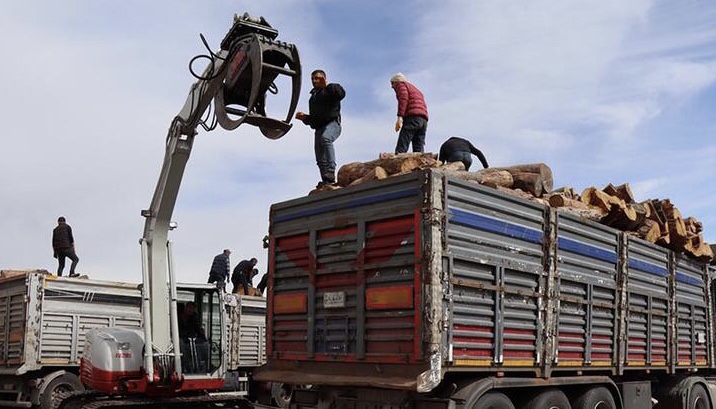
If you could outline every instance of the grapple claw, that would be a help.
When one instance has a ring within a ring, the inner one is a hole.
[[[232,130],[245,123],[258,127],[264,136],[271,139],[277,139],[283,136],[292,126],[290,122],[297,107],[301,85],[301,67],[298,52],[295,45],[275,40],[278,33],[263,20],[252,20],[244,18],[238,18],[232,30],[222,43],[222,48],[229,50],[229,60],[222,91],[218,92],[215,98],[216,113],[218,122],[224,129]],[[292,84],[291,98],[285,119],[269,118],[266,113],[266,92],[277,93],[275,82],[279,75],[290,76]]]

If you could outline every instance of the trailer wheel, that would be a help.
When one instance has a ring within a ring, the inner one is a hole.
[[[478,400],[473,407],[475,409],[516,409],[509,397],[502,393],[492,391],[494,392],[489,392],[482,396]]]
[[[606,387],[595,387],[588,390],[578,397],[573,406],[574,409],[616,409],[616,405],[613,396]]]
[[[292,385],[284,383],[272,383],[271,388],[271,397],[273,401],[276,406],[281,409],[285,409],[289,408],[291,400],[293,395],[293,391],[294,387]]]
[[[40,399],[41,409],[53,409],[56,402],[62,394],[75,391],[82,391],[84,388],[77,376],[71,373],[64,373],[51,381],[44,390]]]
[[[689,399],[687,409],[710,409],[709,397],[706,391],[702,385],[697,384],[692,387],[689,395]]]
[[[532,397],[523,407],[523,409],[572,409],[572,408],[566,395],[560,389],[548,389]]]

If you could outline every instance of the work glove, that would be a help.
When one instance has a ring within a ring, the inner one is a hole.
[[[403,123],[403,118],[399,116],[396,121],[395,126],[395,132],[399,132],[402,127]]]

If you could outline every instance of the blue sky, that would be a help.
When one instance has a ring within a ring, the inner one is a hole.
[[[343,133],[336,145],[339,164],[372,159],[394,147],[395,98],[389,86],[390,75],[399,70],[424,91],[431,114],[426,149],[435,151],[448,136],[459,135],[473,140],[494,167],[543,161],[553,169],[556,185],[578,189],[629,182],[638,200],[669,197],[684,214],[703,221],[707,241],[716,242],[716,117],[716,3],[706,0],[624,0],[406,1],[309,1],[279,0],[255,2],[141,1],[103,2],[80,0],[58,2],[0,2],[0,35],[3,39],[2,136],[0,223],[0,268],[55,268],[49,237],[58,215],[65,215],[75,231],[81,271],[97,278],[140,281],[139,239],[144,222],[138,212],[148,206],[162,161],[164,138],[171,119],[180,109],[193,80],[187,68],[191,57],[205,52],[199,33],[216,49],[237,12],[264,16],[280,33],[280,39],[298,45],[304,70],[300,108],[306,111],[311,69],[322,68],[348,91],[343,108]],[[269,141],[248,125],[232,132],[199,133],[190,159],[174,217],[181,227],[172,233],[178,276],[185,281],[204,280],[212,257],[226,247],[233,249],[232,264],[256,255],[262,274],[267,262],[260,240],[266,233],[270,203],[305,195],[318,181],[310,129],[300,124],[279,141]]]

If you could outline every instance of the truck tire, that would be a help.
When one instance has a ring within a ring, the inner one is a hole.
[[[613,396],[606,387],[599,386],[601,387],[594,387],[588,390],[578,397],[572,406],[575,409],[616,409],[616,405]]]
[[[77,376],[71,373],[65,373],[52,380],[44,390],[40,398],[40,403],[41,409],[54,409],[58,397],[63,393],[84,390],[84,388]]]
[[[293,386],[289,384],[281,383],[272,383],[271,388],[271,396],[274,405],[281,409],[287,409],[289,408],[293,393]]]
[[[510,399],[504,394],[500,392],[496,392],[492,391],[494,392],[489,392],[479,398],[477,402],[473,405],[473,409],[515,409],[515,407]]]
[[[687,409],[710,409],[710,403],[709,396],[707,392],[702,385],[696,383],[691,389],[689,396],[688,404]]]
[[[547,389],[533,397],[521,408],[526,409],[572,409],[569,401],[566,395],[560,389]]]

